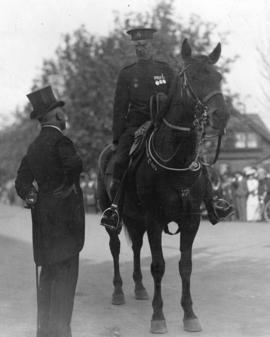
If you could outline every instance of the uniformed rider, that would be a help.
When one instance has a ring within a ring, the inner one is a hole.
[[[154,28],[135,28],[126,32],[130,35],[135,48],[137,62],[123,68],[120,72],[117,82],[114,100],[112,134],[113,132],[113,149],[115,152],[115,162],[113,172],[112,183],[110,189],[112,199],[113,201],[121,185],[121,181],[124,174],[128,167],[129,159],[129,152],[134,140],[134,134],[137,129],[147,121],[151,120],[150,105],[150,100],[151,96],[160,93],[167,95],[175,75],[173,70],[166,62],[162,62],[154,59],[153,36],[156,31]],[[212,188],[209,178],[207,176],[207,194],[206,207],[208,211],[209,219],[213,224],[217,223],[220,219],[226,217],[232,213],[232,207],[223,206],[222,202],[219,203],[217,215],[216,208],[217,203],[214,204]],[[100,223],[106,226],[106,223],[113,223],[112,219],[107,219],[109,213],[113,215],[114,212],[104,213]]]

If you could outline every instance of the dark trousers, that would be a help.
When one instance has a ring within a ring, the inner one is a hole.
[[[38,326],[37,337],[72,337],[70,324],[72,315],[75,292],[78,277],[79,255],[77,255],[69,259],[55,264],[42,266],[41,269],[38,293]]]
[[[241,221],[246,221],[247,213],[246,207],[246,203],[247,199],[246,196],[236,196],[236,207],[238,218]]]
[[[113,179],[116,180],[121,180],[124,173],[128,167],[129,161],[129,152],[134,140],[134,134],[137,129],[137,127],[132,127],[125,130],[125,131],[120,138],[115,155],[115,162],[113,172]]]

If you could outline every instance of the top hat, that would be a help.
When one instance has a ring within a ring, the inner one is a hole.
[[[131,40],[134,41],[140,40],[153,39],[153,35],[157,30],[153,28],[145,28],[139,27],[127,31],[127,35],[128,33],[131,37]]]
[[[33,107],[33,111],[31,112],[30,117],[32,119],[38,119],[44,116],[50,111],[58,107],[64,106],[65,102],[63,101],[58,101],[55,97],[52,90],[51,86],[48,86],[31,93],[27,95],[28,98]]]

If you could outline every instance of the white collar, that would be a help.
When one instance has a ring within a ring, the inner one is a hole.
[[[54,125],[48,125],[50,124],[46,125],[43,125],[42,128],[51,127],[49,128],[54,128],[61,132],[62,133],[63,133],[61,129],[58,127]]]

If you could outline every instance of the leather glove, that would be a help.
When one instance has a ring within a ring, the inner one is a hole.
[[[116,152],[117,148],[118,145],[114,143],[112,143],[112,151],[115,152]]]

